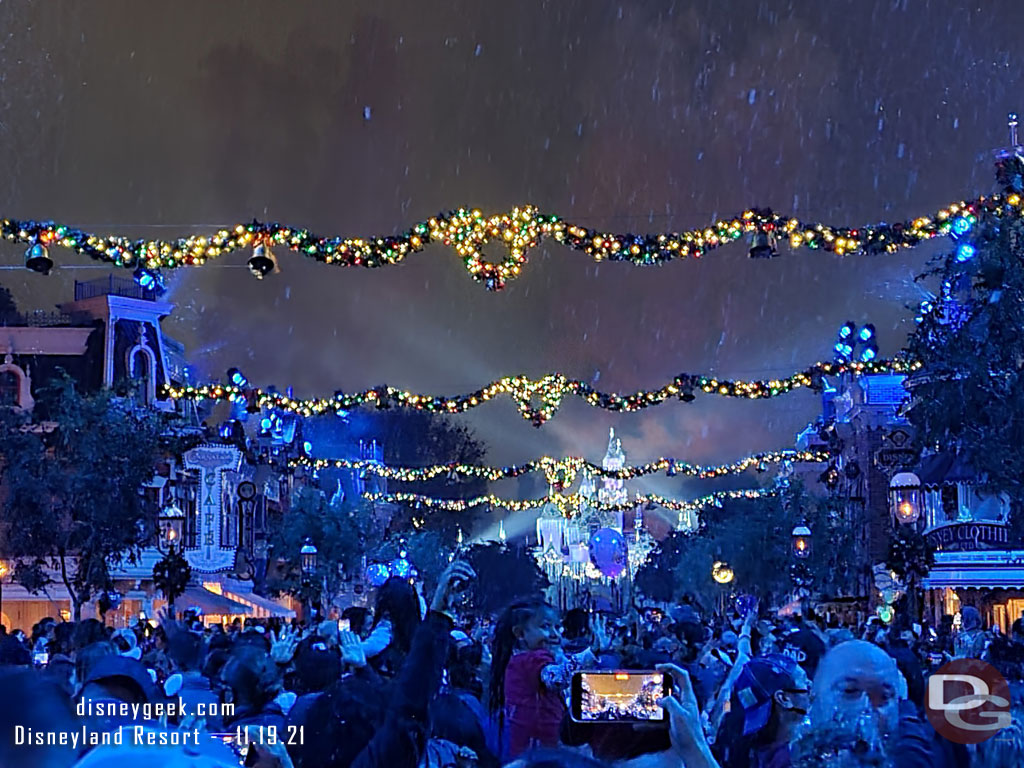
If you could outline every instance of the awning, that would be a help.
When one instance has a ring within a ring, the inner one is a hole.
[[[919,475],[923,486],[933,486],[963,482],[973,482],[977,480],[977,476],[968,466],[966,457],[959,453],[943,452],[922,458]]]
[[[287,608],[274,601],[251,592],[236,591],[224,588],[223,595],[233,600],[241,603],[253,609],[253,617],[258,618],[278,617],[287,618],[295,618],[296,612]]]
[[[990,567],[966,567],[968,568],[948,569],[933,568],[923,582],[924,589],[955,588],[1024,588],[1024,568],[1020,567],[994,568]]]
[[[201,587],[192,587],[186,589],[183,595],[175,601],[176,605],[183,609],[192,606],[198,607],[204,615],[218,615],[222,616],[239,615],[250,616],[253,612],[250,607],[234,600]]]

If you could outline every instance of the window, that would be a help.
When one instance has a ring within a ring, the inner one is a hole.
[[[21,378],[15,371],[7,370],[0,373],[0,406],[12,406],[16,407],[20,405],[20,400]]]
[[[225,547],[237,547],[239,544],[239,524],[241,517],[240,511],[236,512],[232,511],[229,494],[225,493],[220,518],[221,527],[220,536],[220,546]]]
[[[146,350],[142,348],[136,348],[131,357],[130,364],[130,376],[138,384],[138,396],[143,404],[147,404],[151,401],[150,384],[151,375],[150,366],[150,357]]]
[[[184,540],[183,547],[188,548],[194,548],[198,546],[199,515],[198,492],[198,475],[182,471],[179,483],[181,492],[178,498],[178,502],[185,514],[184,533]]]
[[[946,484],[941,487],[941,503],[945,518],[945,522],[955,522],[959,516],[959,496],[957,485]]]

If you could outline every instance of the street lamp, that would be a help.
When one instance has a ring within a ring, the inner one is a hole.
[[[903,525],[914,523],[919,519],[921,510],[921,482],[918,476],[911,472],[897,473],[891,480],[889,494],[891,511],[898,522]]]
[[[717,561],[713,564],[712,571],[712,578],[719,584],[725,585],[731,583],[734,578],[734,572],[728,564],[722,561]]]
[[[317,570],[318,552],[317,547],[312,543],[311,539],[306,538],[303,546],[300,551],[300,565],[303,576],[310,577]]]
[[[792,543],[794,556],[800,559],[805,559],[810,555],[811,549],[811,530],[807,525],[802,523],[794,528],[792,532]]]
[[[3,580],[9,572],[9,569],[6,563],[0,560],[0,616],[2,616],[2,592]],[[7,629],[9,630],[12,628],[8,627]]]
[[[308,616],[312,624],[313,607],[312,593],[313,585],[313,576],[317,568],[318,554],[318,550],[310,538],[306,538],[304,544],[300,550],[300,566],[303,584],[307,598],[305,605],[309,609],[304,611],[304,615]]]
[[[724,614],[727,589],[729,584],[734,580],[734,573],[732,569],[726,562],[720,561],[714,561],[712,568],[712,579],[723,588],[720,592],[719,597],[719,611]]]
[[[159,530],[158,549],[162,552],[177,544],[180,550],[185,520],[185,512],[172,501],[171,503],[161,509],[159,516]]]

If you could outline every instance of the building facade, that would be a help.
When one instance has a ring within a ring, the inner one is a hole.
[[[231,436],[202,424],[193,404],[180,403],[178,429],[198,444],[183,456],[166,455],[155,465],[152,479],[143,490],[157,518],[152,527],[160,533],[136,562],[113,570],[114,590],[107,595],[110,605],[105,621],[122,626],[142,616],[150,619],[165,602],[153,585],[152,568],[173,543],[194,569],[192,583],[176,604],[180,607],[195,606],[209,620],[296,615],[288,600],[276,601],[258,594],[267,569],[266,536],[270,523],[287,509],[295,480],[283,462],[297,435],[295,428],[255,441],[238,434]],[[63,371],[74,379],[84,393],[128,384],[140,406],[173,413],[177,405],[161,397],[162,386],[186,383],[187,372],[183,346],[163,332],[162,322],[175,308],[129,279],[110,276],[97,280],[74,283],[74,300],[60,305],[57,312],[33,312],[10,320],[0,330],[0,407],[16,408],[34,415],[38,392]],[[6,626],[28,629],[44,616],[70,618],[72,611],[71,599],[58,574],[51,574],[51,583],[35,595],[10,579],[13,563],[3,562],[1,622]],[[97,603],[83,606],[83,617],[98,615]]]

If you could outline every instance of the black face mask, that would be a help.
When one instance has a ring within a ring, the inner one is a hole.
[[[786,706],[779,704],[780,708],[792,712],[802,717],[806,716],[808,714],[808,710],[802,707],[796,706]],[[805,694],[810,693],[806,690],[794,690],[784,689],[780,692],[791,694]]]

